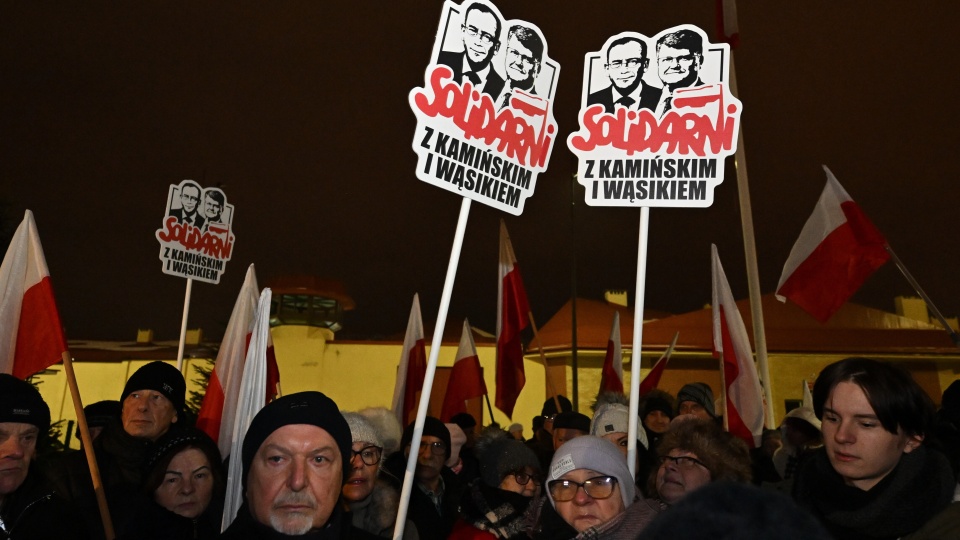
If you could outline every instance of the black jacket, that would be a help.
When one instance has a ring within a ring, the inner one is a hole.
[[[236,518],[220,537],[223,540],[279,540],[288,539],[317,540],[382,540],[377,536],[352,526],[350,514],[342,510],[339,501],[325,528],[299,536],[291,536],[280,533],[267,526],[256,521],[252,516],[246,503],[239,508]]]
[[[31,467],[23,484],[14,492],[6,497],[0,508],[0,518],[4,524],[0,528],[0,539],[43,539],[86,540],[85,530],[77,525],[78,518],[67,505],[44,480],[35,467]]]

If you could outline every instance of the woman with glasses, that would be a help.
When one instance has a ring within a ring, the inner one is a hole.
[[[805,462],[795,477],[794,499],[817,516],[835,538],[944,538],[960,538],[960,504],[955,503],[957,482],[946,458],[928,446],[926,440],[934,413],[930,398],[905,370],[892,365],[864,358],[849,358],[823,368],[813,388],[814,412],[821,421],[824,446]]]
[[[383,450],[382,438],[372,423],[360,414],[347,412],[343,415],[351,429],[352,441],[352,451],[343,468],[344,480],[342,491],[342,500],[351,514],[353,526],[382,537],[391,538],[395,523],[399,501],[399,493],[388,482],[378,479]],[[417,528],[408,520],[404,529],[404,540],[418,539]]]
[[[635,501],[636,489],[624,456],[611,441],[591,435],[576,438],[565,443],[555,452],[545,485],[549,503],[541,505],[532,536],[535,540],[606,539],[634,538],[655,516],[655,510],[645,500]]]
[[[659,465],[655,474],[651,474],[649,489],[661,510],[676,503],[688,494],[712,482],[720,481],[751,482],[751,462],[749,450],[744,442],[724,431],[715,421],[689,417],[674,419],[658,447]]]
[[[523,518],[533,498],[539,494],[542,478],[537,456],[523,442],[510,438],[503,432],[487,434],[476,441],[475,449],[480,465],[480,478],[469,486],[461,501],[460,515],[449,538],[453,540],[481,539],[486,540],[528,538]]]

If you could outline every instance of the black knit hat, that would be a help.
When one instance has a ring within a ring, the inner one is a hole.
[[[554,421],[554,429],[564,428],[567,429],[576,429],[586,433],[590,433],[591,418],[581,413],[568,411],[557,415]]]
[[[450,433],[445,424],[435,417],[427,416],[424,422],[422,436],[431,436],[439,438],[446,445],[445,461],[450,458],[451,446],[451,438]],[[401,439],[400,448],[403,449],[410,445],[412,441],[415,422],[411,422],[404,430]]]
[[[655,411],[660,411],[668,417],[672,419],[674,416],[674,412],[670,403],[668,400],[660,397],[655,396],[647,399],[642,413],[640,417],[644,418],[652,412]]]
[[[0,374],[0,423],[9,422],[30,424],[36,426],[42,434],[46,433],[50,424],[50,410],[40,394],[30,383],[8,374]]]
[[[548,417],[563,412],[573,410],[572,405],[569,399],[561,395],[557,395],[556,400],[552,397],[546,400],[543,405],[541,412],[541,416]],[[557,410],[557,406],[556,402],[559,402],[560,406],[560,410]]]
[[[678,408],[685,401],[691,401],[701,405],[711,417],[716,418],[717,416],[714,406],[714,396],[710,387],[706,383],[698,382],[686,384],[677,395]]]
[[[509,473],[523,470],[529,466],[537,475],[540,471],[540,464],[535,453],[521,441],[513,439],[505,438],[492,443],[479,454],[481,480],[490,487],[498,487],[505,476]]]
[[[121,405],[131,393],[142,390],[151,390],[159,392],[171,401],[178,414],[182,413],[185,403],[186,384],[183,375],[173,366],[161,361],[154,361],[143,366],[134,373],[127,382],[120,398]]]
[[[248,476],[254,457],[265,440],[275,431],[283,426],[300,424],[316,426],[326,431],[334,440],[338,446],[343,466],[346,470],[352,455],[352,438],[350,428],[335,402],[322,393],[315,391],[307,391],[284,396],[273,401],[260,410],[252,421],[244,438],[242,447],[243,485],[246,489]],[[342,474],[342,481],[347,481],[348,474]]]

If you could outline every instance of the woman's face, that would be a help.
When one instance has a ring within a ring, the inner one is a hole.
[[[656,434],[662,434],[666,432],[669,426],[671,420],[669,416],[660,410],[654,410],[648,413],[644,419],[644,425]]]
[[[662,463],[657,471],[656,488],[661,499],[668,504],[674,504],[691,492],[711,482],[711,473],[699,460],[695,453],[676,448],[669,451],[666,458],[662,458]]]
[[[201,450],[194,448],[188,448],[175,455],[168,466],[161,484],[154,492],[154,500],[168,510],[186,518],[195,518],[202,514],[209,504],[212,496],[214,481],[210,464],[205,455]]]
[[[579,532],[582,532],[589,528],[606,522],[623,512],[625,508],[619,485],[615,484],[611,494],[605,498],[595,498],[588,494],[583,487],[577,487],[576,491],[571,500],[560,502],[554,497],[554,505],[557,512],[566,522]],[[582,484],[585,480],[606,476],[601,473],[588,469],[575,469],[561,476],[559,480],[568,480]]]
[[[540,486],[539,480],[535,479],[532,467],[525,467],[523,471],[518,473],[510,473],[505,476],[498,487],[503,490],[510,491],[528,497],[532,497],[536,495]],[[519,483],[521,480],[525,480],[524,484]]]
[[[854,383],[845,381],[837,384],[829,394],[824,404],[822,422],[822,431],[829,460],[834,469],[843,479],[846,484],[867,491],[874,486],[895,468],[903,454],[912,452],[921,444],[922,438],[904,434],[899,428],[897,434],[890,433],[883,427],[862,388]]]

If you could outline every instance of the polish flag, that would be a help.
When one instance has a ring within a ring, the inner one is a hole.
[[[521,275],[505,224],[501,219],[500,226],[499,271],[497,320],[496,407],[512,418],[514,407],[525,382],[523,351],[520,333],[529,325],[528,316],[530,310]]]
[[[733,48],[738,47],[740,38],[739,33],[736,0],[716,0],[716,8],[718,33],[721,40],[727,43]]]
[[[24,379],[60,361],[63,353],[68,350],[66,340],[55,301],[48,269],[32,212],[26,209],[24,218],[14,234],[0,267],[0,373],[8,373],[20,379]]]
[[[425,350],[425,342],[423,325],[418,294],[414,294],[401,356],[397,372],[397,376],[392,404],[392,409],[402,427],[413,421],[409,416],[418,407],[418,399],[417,394],[421,392],[426,374],[427,358]]]
[[[651,370],[641,382],[639,386],[639,395],[642,397],[657,387],[664,371],[675,347],[680,332],[676,332],[674,337],[671,343],[667,349],[654,365]]]
[[[713,289],[712,293],[713,325],[713,340],[714,354],[719,356],[722,360],[726,390],[726,416],[727,430],[732,434],[742,439],[752,448],[759,447],[764,426],[764,410],[761,386],[755,366],[747,332],[720,262],[716,246],[711,244]]]
[[[225,332],[195,426],[206,433],[217,443],[223,456],[229,455],[233,429],[240,399],[241,384],[260,293],[253,264],[250,264]],[[271,336],[268,331],[266,338],[265,358],[266,372],[264,403],[269,402],[276,394],[279,381],[279,373]]]
[[[775,295],[782,303],[788,298],[821,322],[825,322],[844,304],[872,273],[885,263],[891,256],[886,249],[886,240],[842,187],[828,168],[824,166],[827,182],[813,213],[807,221],[785,264]]]
[[[440,417],[445,422],[449,422],[452,416],[467,411],[465,401],[484,396],[487,392],[469,321],[465,320],[455,362],[450,375]]]
[[[623,377],[620,324],[619,312],[615,312],[601,375],[600,392],[614,392],[623,393]]]

